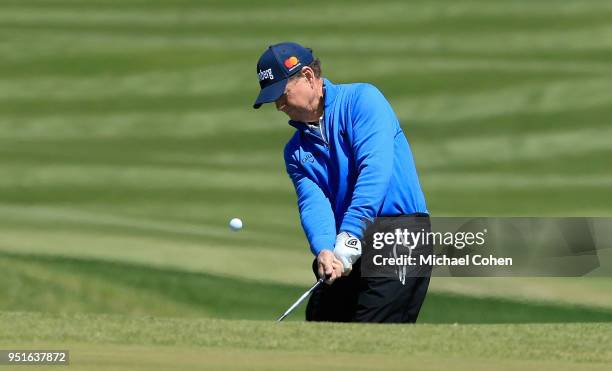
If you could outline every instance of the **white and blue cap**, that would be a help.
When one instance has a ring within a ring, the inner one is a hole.
[[[283,42],[269,47],[261,56],[257,65],[257,72],[261,89],[259,94],[252,108],[258,109],[262,104],[276,101],[284,92],[289,77],[301,71],[301,68],[312,63],[314,59],[311,49],[302,46],[296,43],[290,42]]]

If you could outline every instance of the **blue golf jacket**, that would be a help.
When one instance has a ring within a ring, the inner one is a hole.
[[[284,154],[286,169],[295,187],[301,222],[314,256],[324,249],[333,250],[337,233],[345,231],[361,239],[367,222],[378,216],[398,216],[417,212],[428,213],[424,196],[421,189],[410,147],[393,109],[380,91],[370,83],[334,84],[324,78],[324,116],[319,130],[302,122],[288,121],[297,130],[285,147]]]

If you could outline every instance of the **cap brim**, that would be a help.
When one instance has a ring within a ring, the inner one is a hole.
[[[277,100],[284,92],[287,82],[287,78],[272,84],[261,90],[253,106],[256,109],[260,108],[262,104],[272,102]]]

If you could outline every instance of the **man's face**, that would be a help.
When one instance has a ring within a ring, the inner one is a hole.
[[[291,120],[307,122],[312,115],[313,109],[316,109],[316,92],[312,85],[305,76],[300,76],[287,82],[284,94],[279,97],[275,102],[277,110],[281,111],[288,115]]]

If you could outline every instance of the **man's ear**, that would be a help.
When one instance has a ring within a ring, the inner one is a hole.
[[[311,87],[315,86],[314,85],[315,79],[315,75],[313,69],[308,66],[304,66],[301,70],[302,74],[305,76]]]

